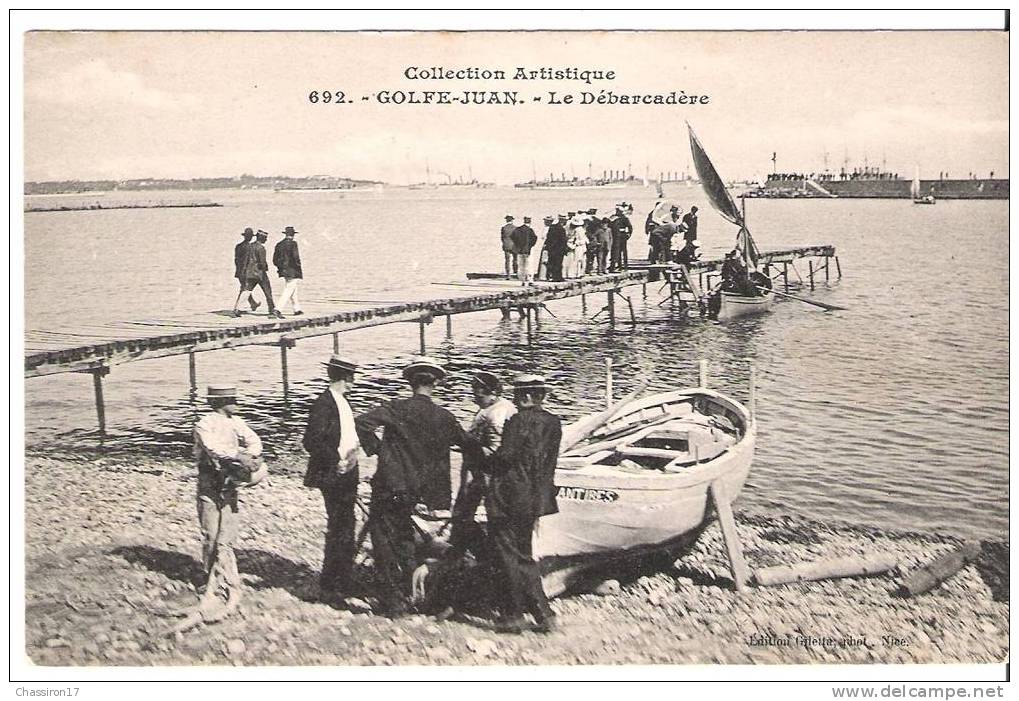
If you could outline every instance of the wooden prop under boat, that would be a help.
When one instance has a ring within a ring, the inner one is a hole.
[[[617,561],[661,551],[677,555],[694,543],[712,516],[708,496],[709,484],[721,479],[730,498],[736,498],[745,483],[753,457],[757,426],[745,406],[709,389],[698,388],[661,393],[630,401],[615,410],[606,422],[560,455],[555,480],[559,512],[540,519],[534,543],[534,555],[538,558],[546,594],[555,597],[582,581],[586,571]]]

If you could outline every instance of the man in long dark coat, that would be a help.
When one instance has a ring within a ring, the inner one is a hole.
[[[628,268],[628,241],[632,234],[633,228],[631,221],[627,216],[622,205],[616,207],[615,213],[611,220],[613,231],[613,241],[609,271],[618,272]]]
[[[436,361],[422,356],[403,369],[403,377],[409,382],[412,392],[410,397],[388,401],[356,418],[357,431],[363,448],[368,455],[379,454],[377,469],[373,478],[369,522],[381,604],[390,617],[399,617],[408,613],[411,578],[417,564],[415,560],[413,510],[421,502],[431,511],[449,511],[451,504],[450,446],[459,445],[469,457],[475,455],[476,441],[467,434],[449,411],[436,405],[431,399],[436,385],[445,375],[445,371]],[[374,431],[384,429],[381,440]]]
[[[283,318],[282,314],[276,309],[268,273],[267,253],[264,245],[268,237],[268,232],[259,229],[256,234],[256,241],[252,244],[252,248],[255,254],[257,267],[260,272],[258,282],[267,302],[270,317]]]
[[[239,317],[242,313],[239,308],[242,300],[246,297],[252,311],[256,310],[260,304],[252,295],[252,291],[257,284],[261,276],[257,266],[257,257],[252,246],[253,230],[249,227],[242,232],[243,240],[235,245],[235,277],[239,282],[240,290],[231,314],[235,317]]]
[[[303,277],[303,272],[298,245],[295,239],[296,231],[292,226],[288,226],[283,230],[284,238],[277,243],[274,249],[273,262],[280,277],[284,279],[285,285],[277,306],[280,310],[284,309],[288,302],[292,302],[294,316],[302,315],[298,294],[298,286]]]
[[[556,222],[549,227],[546,235],[545,246],[548,255],[547,264],[547,279],[551,281],[563,281],[563,260],[568,250],[567,235],[565,228],[566,216],[560,214]]]
[[[542,587],[540,573],[532,552],[532,536],[539,517],[557,512],[554,477],[562,433],[560,418],[541,407],[546,394],[544,378],[534,375],[520,375],[514,381],[514,399],[519,411],[506,422],[500,447],[485,465],[491,476],[486,504],[490,539],[495,553],[504,590],[500,602],[503,617],[499,629],[505,632],[521,632],[526,626],[523,616],[525,611],[532,613],[539,631],[550,632],[556,628],[556,619]]]
[[[519,278],[522,284],[526,285],[532,282],[529,266],[529,260],[530,252],[537,241],[537,237],[531,226],[531,218],[525,216],[522,225],[513,230],[511,235]]]
[[[344,395],[353,383],[357,363],[334,354],[326,365],[330,386],[318,396],[311,408],[302,444],[310,456],[304,482],[305,486],[319,489],[322,494],[327,516],[323,562],[320,578],[319,600],[338,607],[352,594],[352,571],[356,553],[355,536],[355,505],[359,477],[358,464],[359,443],[352,411]]]

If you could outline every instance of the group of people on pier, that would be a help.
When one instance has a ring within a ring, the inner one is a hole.
[[[545,232],[537,273],[540,279],[556,282],[590,275],[625,271],[629,268],[628,245],[633,233],[632,215],[633,207],[629,202],[617,203],[611,216],[599,216],[597,208],[575,211],[544,217]],[[699,245],[697,241],[698,208],[694,205],[686,215],[678,205],[668,206],[660,199],[648,215],[645,226],[649,249],[649,263],[656,264],[671,262],[690,263],[697,259]],[[533,283],[530,255],[539,238],[531,226],[531,216],[523,217],[523,223],[517,226],[515,216],[507,214],[500,232],[504,261],[504,273],[507,279],[518,278],[524,286]],[[682,234],[683,246],[675,247],[678,234]]]
[[[498,614],[493,627],[502,632],[553,631],[557,622],[542,587],[538,566],[532,555],[532,537],[538,518],[558,511],[553,480],[562,433],[560,418],[543,408],[547,385],[542,377],[525,373],[514,378],[512,402],[502,396],[503,386],[497,374],[480,370],[472,376],[472,394],[478,410],[467,429],[435,402],[434,393],[447,374],[439,361],[419,356],[402,370],[410,393],[355,416],[346,397],[359,368],[351,359],[335,354],[324,365],[330,384],[312,403],[302,443],[309,455],[304,485],[321,491],[326,513],[324,554],[319,583],[319,600],[331,606],[358,609],[364,606],[353,567],[359,544],[355,534],[358,495],[360,457],[378,455],[366,516],[374,563],[374,593],[381,614],[400,618],[422,604],[413,594],[429,571],[419,558],[419,547],[437,542],[421,528],[418,517],[442,520],[452,529],[443,553],[431,563],[435,571],[431,611],[442,621],[455,613],[464,597],[483,602],[486,611]],[[227,601],[239,599],[242,586],[233,549],[238,535],[238,489],[258,483],[265,474],[261,441],[239,416],[237,390],[228,384],[208,387],[209,413],[195,424],[194,450],[198,466],[198,509],[206,583],[202,599],[226,596]],[[457,445],[464,457],[457,494],[453,501],[450,448]],[[486,522],[479,525],[475,515],[484,502]],[[469,569],[471,585],[464,584]]]
[[[303,277],[302,268],[298,245],[295,239],[297,232],[293,226],[288,226],[282,231],[283,237],[275,246],[272,261],[284,283],[283,291],[278,301],[274,301],[265,246],[269,233],[261,229],[245,228],[242,233],[242,241],[236,244],[234,261],[235,277],[239,282],[240,289],[231,313],[236,318],[242,316],[241,305],[245,300],[253,312],[262,304],[255,298],[254,291],[257,286],[263,293],[270,317],[284,319],[281,311],[288,303],[292,304],[293,316],[303,315],[298,295],[298,286]]]
[[[545,280],[556,281],[625,270],[628,265],[627,244],[634,230],[628,216],[633,210],[629,203],[623,202],[616,205],[612,216],[598,216],[597,207],[544,217],[545,233],[538,273]],[[507,280],[516,277],[525,285],[533,281],[530,272],[530,253],[538,239],[531,226],[531,217],[524,217],[522,226],[516,226],[514,215],[507,215],[500,233],[505,260],[505,273]]]

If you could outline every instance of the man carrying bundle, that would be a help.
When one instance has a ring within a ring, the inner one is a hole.
[[[498,628],[503,632],[520,633],[527,627],[523,614],[530,611],[540,632],[553,632],[556,628],[556,619],[543,590],[539,570],[532,553],[532,539],[539,517],[558,512],[554,477],[562,433],[560,418],[542,408],[546,393],[545,381],[541,376],[524,374],[514,379],[514,401],[519,411],[506,422],[500,447],[485,464],[490,477],[486,507],[488,518],[488,534],[493,548],[502,589],[500,601],[503,616]]]
[[[417,504],[422,503],[431,511],[449,511],[451,503],[451,472],[449,451],[452,445],[459,445],[468,457],[473,454],[476,441],[465,432],[450,412],[436,405],[432,398],[436,385],[447,375],[441,365],[431,358],[418,357],[402,373],[412,392],[410,397],[388,401],[356,418],[355,423],[362,448],[370,455],[378,454],[377,470],[373,478],[369,519],[374,559],[380,587],[380,601],[386,613],[393,618],[408,614],[411,578],[416,567],[413,513]],[[381,439],[375,433],[379,428],[384,432]]]
[[[206,580],[203,603],[215,598],[220,584],[226,589],[228,604],[236,605],[241,593],[241,583],[233,546],[239,530],[238,487],[255,485],[268,473],[261,460],[262,442],[238,414],[237,391],[233,385],[209,385],[206,399],[213,411],[200,419],[194,427],[194,455],[197,461],[198,471],[197,508],[202,539],[202,565]]]

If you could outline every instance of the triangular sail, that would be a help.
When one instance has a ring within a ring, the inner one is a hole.
[[[759,255],[759,251],[746,225],[742,215],[728,191],[725,185],[696,136],[691,126],[687,124],[690,138],[691,150],[696,171],[702,186],[710,202],[723,218],[739,226],[738,243],[747,261],[756,266]]]

